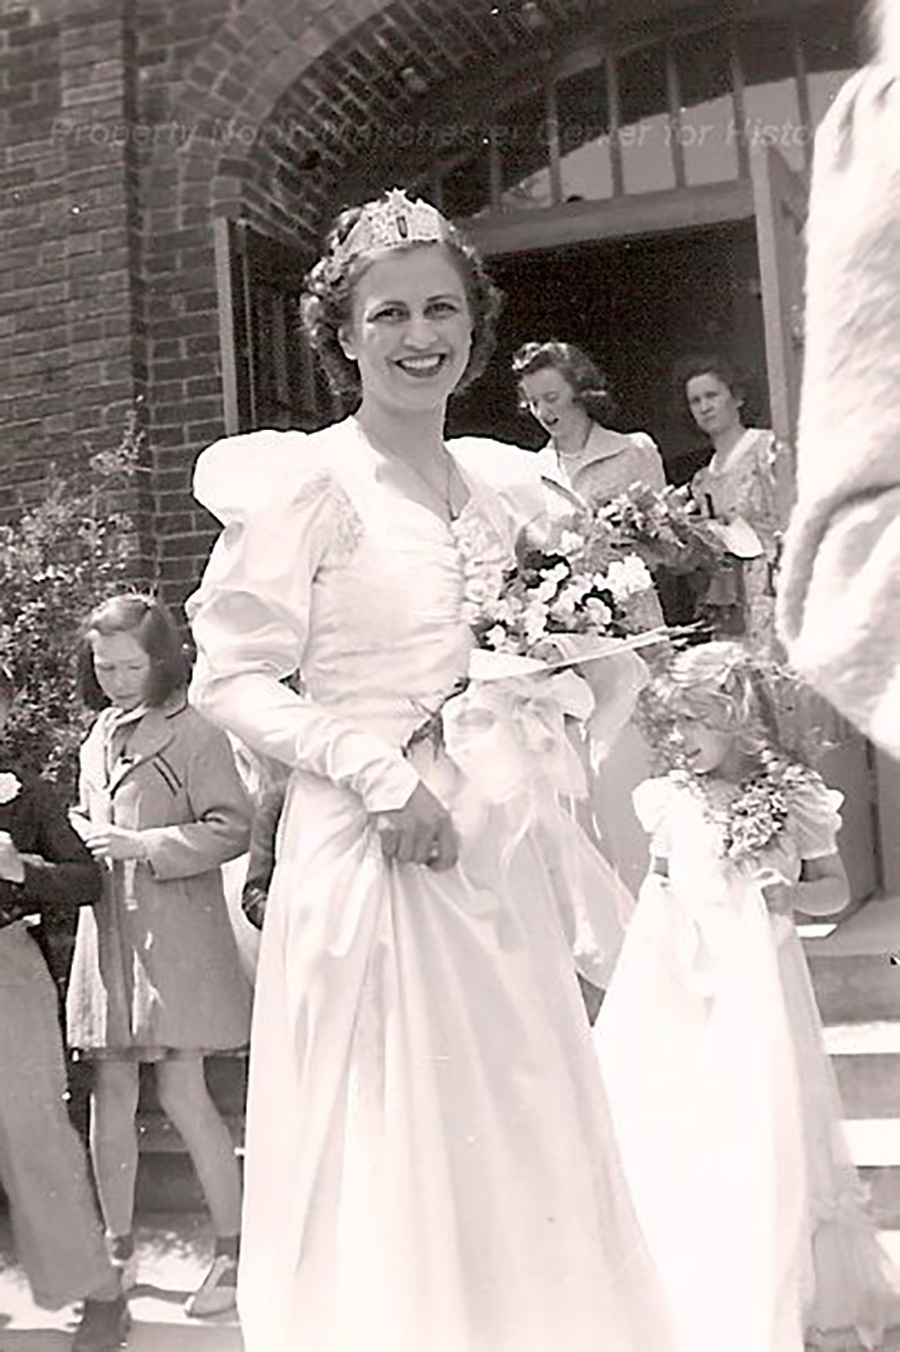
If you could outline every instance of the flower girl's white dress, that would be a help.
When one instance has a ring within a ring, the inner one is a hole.
[[[769,915],[759,885],[765,867],[796,882],[803,861],[835,853],[841,796],[816,779],[795,792],[785,832],[752,865],[727,863],[721,856],[721,828],[710,819],[696,790],[676,776],[647,781],[635,794],[636,807],[651,839],[651,854],[666,863],[668,876],[648,875],[594,1034],[627,1176],[641,1224],[671,1302],[681,1352],[794,1352],[842,1329],[845,1336],[828,1347],[875,1347],[897,1304],[889,1261],[879,1245],[842,1132],[840,1101],[800,940],[790,917]],[[720,781],[708,789],[723,809],[734,790]]]
[[[459,809],[464,844],[460,864],[446,873],[385,861],[367,813],[403,804],[418,777],[401,748],[467,670],[471,644],[465,601],[477,600],[483,570],[511,560],[514,534],[541,495],[535,480],[529,508],[521,455],[471,443],[453,448],[472,497],[454,528],[378,483],[375,454],[351,420],[317,435],[265,432],[220,442],[200,457],[195,491],[226,525],[190,609],[199,656],[192,694],[206,712],[257,750],[293,764],[261,946],[250,1071],[245,1211],[238,1303],[248,1352],[672,1352],[664,1303],[625,1188],[560,909],[574,905],[573,876],[586,906],[616,895],[615,881],[569,820],[548,801],[529,831],[533,784],[478,812]],[[420,743],[418,767],[452,802],[456,786],[428,743]],[[303,699],[279,682],[302,665]]]

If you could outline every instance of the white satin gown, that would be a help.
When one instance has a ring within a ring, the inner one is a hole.
[[[384,861],[367,812],[401,806],[423,773],[453,809],[459,784],[424,743],[416,769],[401,748],[467,669],[471,643],[463,600],[477,600],[484,565],[509,558],[514,534],[541,495],[524,481],[521,455],[467,441],[453,450],[472,497],[454,529],[414,502],[392,496],[375,478],[375,455],[352,420],[318,434],[262,432],[217,443],[199,459],[195,492],[227,525],[189,608],[199,655],[191,696],[203,711],[257,750],[296,765],[290,784],[261,948],[251,1057],[244,1222],[239,1301],[247,1352],[661,1352],[671,1352],[665,1307],[623,1184],[600,1075],[578,990],[563,912],[616,906],[616,881],[566,817],[540,816],[517,842],[509,824],[526,820],[511,799],[467,814],[460,865],[445,873]],[[306,693],[302,700],[278,682],[301,663]],[[601,965],[613,956],[601,937],[591,958]],[[581,878],[582,898],[572,897],[571,877]]]
[[[876,1348],[899,1310],[892,1267],[881,1247],[843,1134],[841,1104],[801,943],[790,916],[770,914],[760,887],[766,876],[794,884],[804,861],[835,854],[841,796],[817,781],[794,791],[782,839],[764,851],[755,864],[729,865],[721,856],[721,833],[691,789],[671,778],[647,780],[634,797],[656,858],[667,861],[668,877],[648,876],[594,1034],[627,1177],[640,1221],[668,1296],[681,1352],[803,1352],[804,1347]],[[714,806],[725,811],[731,789]]]

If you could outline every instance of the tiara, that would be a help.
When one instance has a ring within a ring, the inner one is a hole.
[[[391,189],[383,198],[366,206],[344,240],[334,247],[332,261],[342,269],[358,255],[400,248],[412,244],[437,243],[444,242],[448,237],[450,225],[437,209],[422,199],[411,201],[401,189]]]

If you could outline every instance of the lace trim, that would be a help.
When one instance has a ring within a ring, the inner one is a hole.
[[[463,589],[461,613],[467,623],[471,623],[484,612],[488,605],[499,597],[505,570],[511,563],[506,545],[492,523],[476,502],[474,496],[470,496],[456,520],[451,525],[451,532],[461,560],[463,577]]]
[[[304,506],[312,500],[327,502],[331,512],[330,552],[337,558],[343,560],[350,556],[358,546],[364,534],[364,527],[355,506],[343,487],[328,469],[323,468],[306,480],[293,499],[294,506]]]
[[[335,528],[334,547],[336,555],[343,559],[354,553],[364,535],[364,528],[355,506],[343,487],[332,480],[332,488],[331,497],[334,509],[334,520]]]

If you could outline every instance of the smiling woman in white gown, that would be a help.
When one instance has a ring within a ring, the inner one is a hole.
[[[447,761],[426,742],[404,755],[409,738],[466,673],[472,640],[465,616],[482,574],[510,557],[515,534],[541,493],[522,481],[522,456],[468,442],[450,454],[442,441],[446,398],[483,363],[493,295],[476,259],[434,209],[394,193],[340,219],[312,279],[304,313],[314,341],[346,385],[362,382],[357,415],[319,434],[261,432],[216,443],[198,461],[195,492],[226,526],[189,609],[199,654],[191,696],[206,713],[257,750],[293,766],[263,935],[253,1029],[240,1307],[249,1352],[669,1352],[662,1301],[622,1179],[603,1090],[555,897],[552,844],[533,831],[515,840],[516,799],[465,817]],[[280,681],[300,667],[306,692],[302,699]]]

